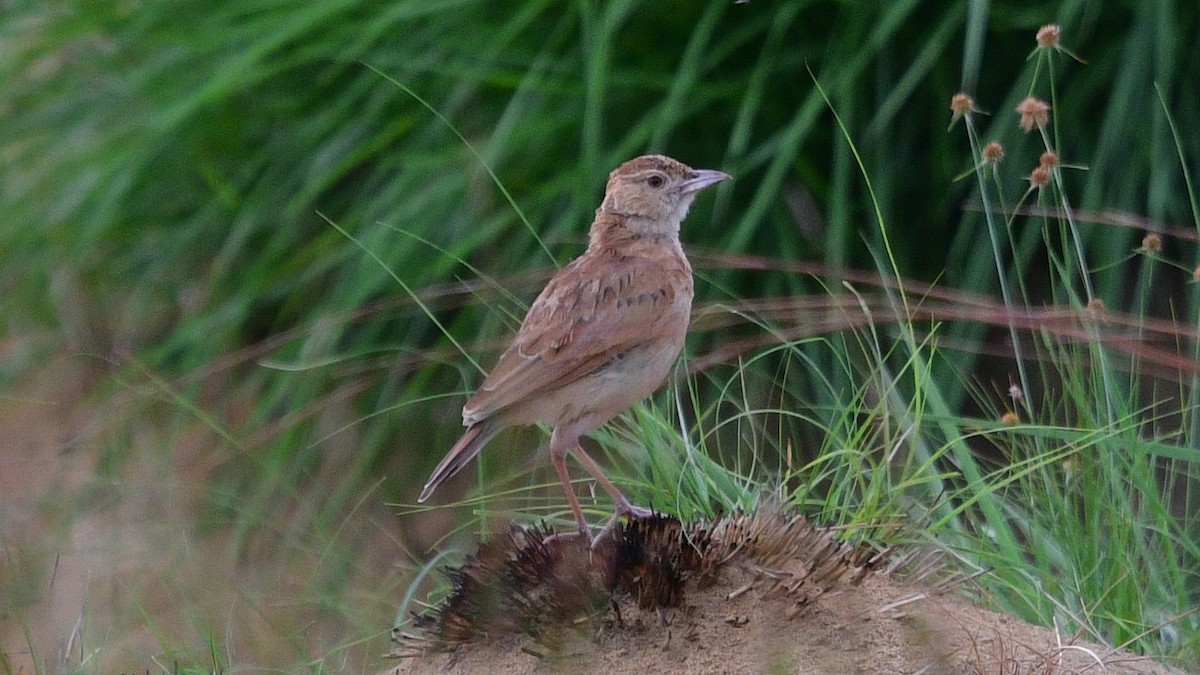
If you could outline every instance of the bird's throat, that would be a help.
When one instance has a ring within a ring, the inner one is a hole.
[[[632,245],[679,247],[680,219],[654,220],[636,216],[598,212],[589,234],[589,249],[620,247]]]

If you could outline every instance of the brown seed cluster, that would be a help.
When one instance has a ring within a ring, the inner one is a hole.
[[[982,151],[982,157],[985,162],[993,165],[997,165],[1005,158],[1005,152],[1003,146],[997,141],[991,141],[985,145]]]
[[[1146,234],[1143,238],[1141,247],[1141,251],[1154,254],[1160,253],[1162,249],[1162,241],[1161,236],[1152,232]]]
[[[1035,128],[1043,128],[1048,124],[1050,107],[1046,102],[1034,97],[1027,97],[1014,109],[1020,116],[1019,125],[1026,133],[1030,132]]]
[[[1030,183],[1033,188],[1041,189],[1049,186],[1053,177],[1053,170],[1060,165],[1060,161],[1059,156],[1055,152],[1047,150],[1040,155],[1038,165],[1031,173],[1029,179]]]
[[[1037,32],[1036,41],[1038,46],[1044,48],[1056,48],[1060,45],[1061,37],[1061,26],[1054,24],[1043,25]]]
[[[952,98],[950,108],[952,112],[952,119],[956,120],[975,111],[976,110],[974,100],[966,93],[958,92]]]
[[[1051,180],[1049,168],[1044,165],[1040,164],[1031,172],[1029,179],[1032,186],[1039,189],[1045,188],[1049,185]]]

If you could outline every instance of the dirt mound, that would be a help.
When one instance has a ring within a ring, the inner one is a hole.
[[[773,513],[682,527],[670,518],[621,530],[590,554],[577,538],[543,541],[546,531],[515,532],[484,548],[453,574],[453,594],[403,635],[397,655],[406,655],[391,674],[437,672],[478,673],[598,672],[609,673],[1061,673],[1092,672],[1156,674],[1176,672],[1148,659],[1072,639],[975,606],[960,596],[933,594],[881,568],[888,552],[870,551],[838,542],[831,532]]]

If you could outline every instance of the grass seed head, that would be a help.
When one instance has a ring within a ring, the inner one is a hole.
[[[1048,24],[1043,26],[1037,31],[1036,38],[1037,45],[1042,48],[1056,48],[1060,45],[1061,37],[1061,27],[1056,24]]]
[[[1050,107],[1047,103],[1034,97],[1027,97],[1014,109],[1020,116],[1019,124],[1023,131],[1030,132],[1035,128],[1044,128],[1048,123]]]
[[[959,92],[952,97],[950,108],[953,115],[952,120],[955,121],[971,113],[976,111],[974,101],[972,97],[965,93]]]
[[[1044,188],[1050,184],[1050,173],[1048,167],[1043,164],[1039,164],[1031,173],[1029,179],[1032,186],[1040,189]]]
[[[991,141],[985,145],[982,151],[982,157],[985,162],[993,165],[997,165],[1005,158],[1005,152],[1003,146],[997,141]]]
[[[1162,241],[1161,236],[1152,232],[1146,234],[1143,238],[1141,246],[1141,251],[1149,253],[1159,253],[1162,249]]]

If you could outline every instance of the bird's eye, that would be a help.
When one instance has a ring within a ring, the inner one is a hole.
[[[647,178],[647,183],[650,187],[655,188],[660,188],[665,183],[664,178],[660,175],[654,174]]]

